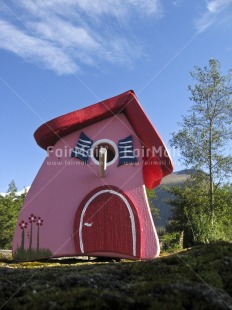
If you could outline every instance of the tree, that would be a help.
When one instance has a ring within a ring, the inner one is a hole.
[[[8,188],[7,193],[10,194],[14,194],[15,195],[17,191],[17,188],[14,180],[12,180],[8,186]]]
[[[148,202],[151,212],[154,217],[159,217],[159,211],[157,207],[156,209],[155,203],[156,202],[154,202],[157,197],[156,196],[155,190],[153,189],[146,189],[146,191]]]
[[[173,213],[168,228],[169,231],[175,231],[184,232],[184,246],[187,247],[201,243],[207,243],[211,241],[221,240],[228,241],[232,241],[231,227],[232,225],[232,214],[231,209],[232,193],[231,186],[226,185],[219,187],[215,193],[214,202],[214,211],[215,217],[214,224],[212,229],[209,213],[210,212],[209,205],[207,184],[197,183],[199,184],[192,184],[187,181],[182,187],[180,186],[166,187],[165,189],[176,198],[171,198],[166,201],[168,203],[173,207]]]
[[[230,145],[232,138],[232,99],[231,101],[232,89],[231,81],[232,77],[232,69],[225,75],[221,74],[219,61],[210,58],[209,65],[203,68],[195,66],[195,71],[190,72],[191,76],[196,83],[194,86],[188,86],[191,93],[190,99],[193,103],[188,115],[183,117],[183,123],[180,124],[182,128],[176,133],[172,133],[171,145],[180,149],[181,160],[187,167],[195,169],[196,173],[192,177],[195,181],[192,185],[199,183],[203,184],[207,189],[206,197],[209,210],[209,216],[213,227],[215,219],[215,196],[220,187],[232,174],[232,159]]]
[[[14,230],[16,226],[17,219],[24,199],[26,194],[26,192],[20,196],[16,195],[17,189],[17,188],[14,181],[11,181],[8,188],[7,193],[5,196],[0,196],[0,248],[3,249],[10,249]]]

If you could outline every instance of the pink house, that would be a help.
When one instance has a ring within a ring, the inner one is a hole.
[[[146,195],[146,187],[151,189],[160,184],[161,179],[173,171],[173,166],[164,144],[141,107],[133,91],[128,91],[120,95],[56,118],[44,124],[37,129],[34,135],[38,145],[47,151],[47,155],[26,197],[20,213],[13,240],[13,256],[17,259],[31,259],[45,257],[78,256],[103,256],[133,259],[150,259],[159,256],[159,243]]]

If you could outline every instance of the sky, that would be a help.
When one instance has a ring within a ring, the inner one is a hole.
[[[196,65],[203,67],[208,64],[209,59],[214,58],[220,61],[223,74],[232,66],[232,0],[92,0],[0,0],[0,164],[0,192],[5,192],[12,179],[20,190],[31,184],[46,156],[46,152],[37,145],[33,136],[35,130],[48,120],[133,89],[140,103],[167,146],[172,157],[176,171],[184,168],[179,161],[179,153],[170,148],[169,142],[172,132],[179,130],[178,124],[191,106],[189,98],[188,85],[193,83],[189,74]]]

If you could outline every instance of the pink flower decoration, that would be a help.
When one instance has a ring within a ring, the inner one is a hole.
[[[28,224],[28,223],[23,220],[19,223],[19,227],[22,229],[26,229]]]
[[[36,222],[37,217],[33,214],[31,214],[31,215],[28,219],[30,223],[35,222]]]
[[[43,221],[40,216],[39,218],[38,216],[37,220],[36,225],[41,226],[43,225]]]

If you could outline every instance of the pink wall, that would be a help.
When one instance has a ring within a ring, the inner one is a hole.
[[[13,240],[13,252],[21,243],[21,237],[22,231],[18,224],[23,220],[28,222],[28,217],[32,214],[39,216],[44,220],[43,224],[40,228],[40,248],[49,248],[55,256],[76,255],[73,237],[73,232],[74,218],[78,207],[84,197],[96,187],[107,185],[113,185],[119,187],[134,203],[140,218],[141,234],[142,238],[141,245],[141,258],[150,258],[159,255],[159,247],[157,241],[157,237],[154,226],[146,199],[142,172],[141,158],[137,157],[138,164],[134,165],[124,165],[117,168],[118,160],[113,164],[107,167],[106,177],[100,178],[98,173],[99,167],[89,157],[89,163],[85,166],[79,159],[71,158],[67,155],[69,149],[73,149],[77,142],[81,131],[82,131],[95,142],[100,139],[106,139],[113,140],[117,146],[118,140],[123,139],[132,134],[133,138],[134,149],[140,149],[141,145],[132,128],[124,114],[120,114],[94,124],[68,135],[57,142],[40,169],[27,195],[19,217]],[[25,248],[28,248],[29,242],[28,232],[30,232],[30,226],[29,224],[25,232]],[[36,225],[33,223],[33,247],[36,247]],[[56,155],[60,156],[59,160]]]

